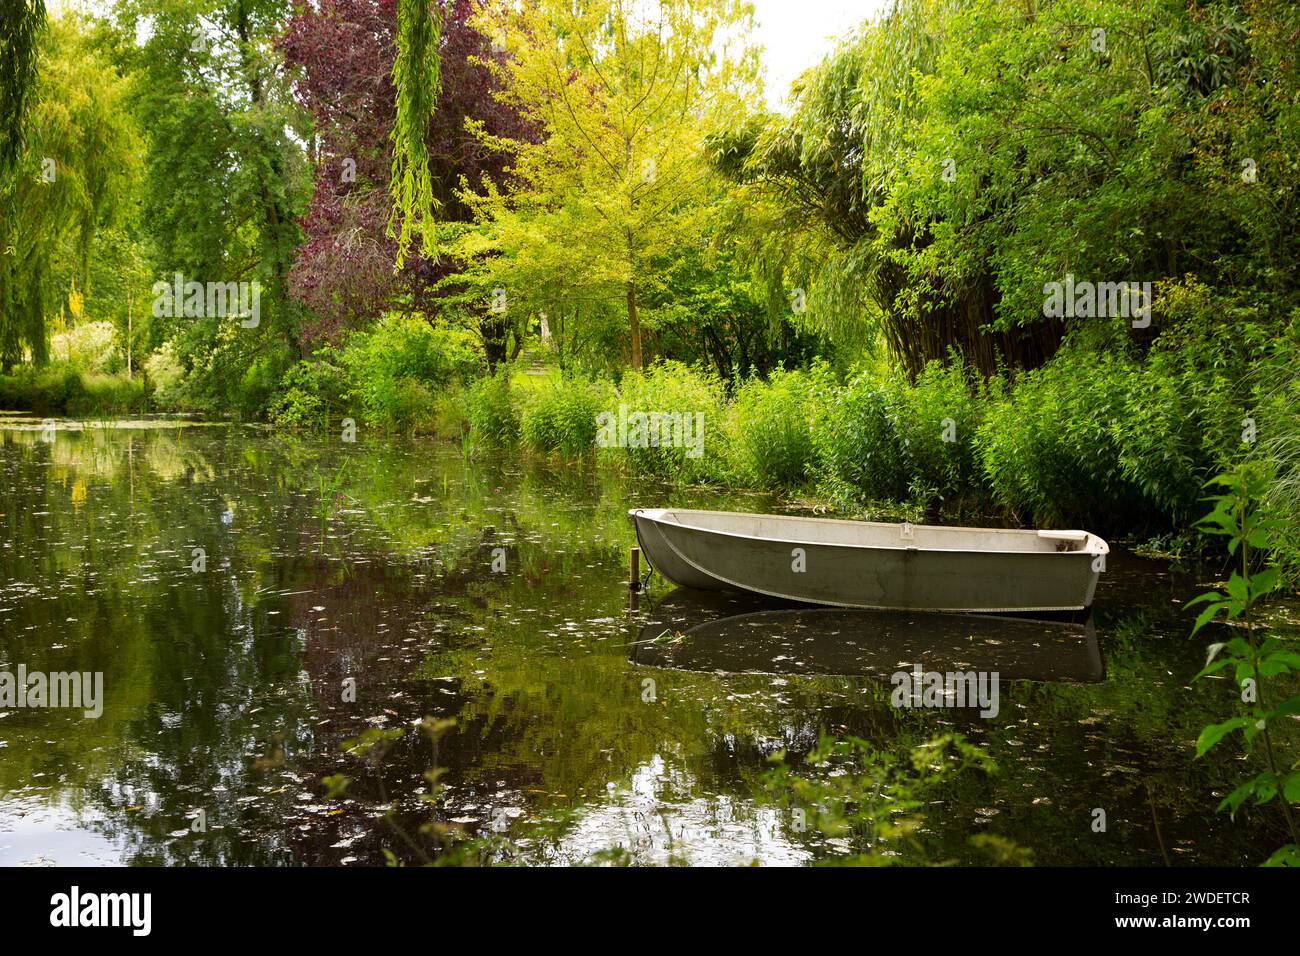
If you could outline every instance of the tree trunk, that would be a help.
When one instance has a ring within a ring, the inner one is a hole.
[[[634,371],[642,371],[641,335],[637,308],[637,301],[635,283],[629,279],[626,288],[626,296],[631,343],[631,364]]]

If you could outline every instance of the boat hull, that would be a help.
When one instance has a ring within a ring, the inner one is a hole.
[[[679,586],[708,590],[731,590],[804,603],[853,608],[979,612],[1059,611],[1081,610],[1091,604],[1107,547],[1100,539],[1082,532],[1027,532],[880,524],[659,509],[637,509],[630,512],[643,553],[655,571]],[[1077,536],[1064,551],[1062,536]]]

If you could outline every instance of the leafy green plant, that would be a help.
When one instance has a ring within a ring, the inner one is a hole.
[[[668,441],[646,447],[621,447],[602,449],[602,457],[631,472],[687,484],[725,479],[727,455],[721,425],[725,418],[726,408],[723,385],[716,375],[675,362],[658,362],[643,373],[630,372],[623,378],[617,395],[604,410],[613,414],[625,406],[629,415],[639,412],[646,415],[677,416],[689,421],[698,450]]]
[[[279,393],[268,408],[269,417],[275,424],[291,427],[316,426],[327,428],[332,417],[345,407],[345,397],[348,387],[346,370],[337,362],[337,352],[329,348],[319,350],[311,359],[300,361],[289,368],[280,381]]]
[[[502,448],[511,446],[518,440],[520,429],[520,414],[511,385],[509,369],[501,369],[494,375],[481,378],[472,384],[468,391],[467,399],[470,434],[474,443],[491,448]]]
[[[1241,690],[1243,711],[1222,722],[1204,727],[1197,740],[1196,753],[1198,759],[1233,733],[1240,733],[1247,752],[1260,755],[1266,768],[1234,789],[1218,806],[1235,815],[1249,799],[1257,805],[1278,802],[1292,841],[1272,854],[1264,865],[1300,865],[1300,833],[1293,804],[1300,804],[1300,759],[1287,764],[1278,736],[1285,722],[1300,713],[1300,694],[1272,703],[1279,677],[1300,673],[1300,654],[1270,635],[1261,639],[1256,607],[1260,600],[1280,587],[1281,573],[1276,564],[1255,568],[1276,527],[1276,520],[1261,516],[1257,503],[1268,487],[1269,470],[1251,461],[1209,482],[1226,490],[1212,499],[1214,509],[1200,522],[1210,534],[1227,537],[1229,553],[1239,560],[1223,590],[1208,591],[1188,602],[1188,607],[1204,603],[1193,628],[1193,636],[1213,620],[1234,626],[1243,635],[1210,645],[1206,665],[1195,679],[1228,670]]]
[[[470,381],[481,369],[481,359],[473,334],[465,330],[433,326],[422,319],[410,316],[387,316],[373,330],[354,334],[341,351],[340,360],[347,373],[350,398],[358,401],[365,421],[383,428],[410,431],[431,429],[438,420],[437,394],[454,382]]]
[[[1133,361],[1115,353],[1090,354],[1081,350],[1063,352],[1047,365],[1019,379],[1006,401],[990,406],[976,437],[979,458],[992,491],[1000,503],[1039,525],[1086,523],[1095,527],[1100,520],[1125,529],[1150,519],[1151,507],[1143,500],[1142,490],[1121,473],[1121,446],[1114,426],[1126,412]]]
[[[555,453],[569,460],[595,454],[597,432],[597,417],[605,407],[602,390],[593,384],[574,380],[566,380],[535,392],[523,409],[521,420],[521,436],[525,445],[533,451],[543,454]]]
[[[945,367],[935,361],[926,367],[913,385],[901,375],[864,371],[843,388],[833,392],[817,424],[816,439],[823,487],[833,496],[855,504],[874,500],[913,501],[925,506],[978,490],[981,486],[974,445],[983,390],[970,381],[960,363]]]
[[[727,444],[734,473],[739,480],[754,487],[796,490],[809,482],[816,457],[811,420],[824,382],[823,375],[777,369],[767,381],[756,378],[747,381],[738,389],[728,415]]]

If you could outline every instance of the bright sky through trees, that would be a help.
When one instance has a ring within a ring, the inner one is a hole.
[[[766,69],[766,101],[771,108],[785,111],[790,85],[803,71],[815,65],[827,55],[834,46],[834,41],[864,19],[877,17],[887,6],[888,0],[753,0],[757,25],[753,39],[764,47],[762,59]]]

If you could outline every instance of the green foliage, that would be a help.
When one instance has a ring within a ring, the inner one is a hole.
[[[396,114],[390,138],[393,144],[391,179],[393,205],[387,228],[388,235],[397,240],[396,269],[402,268],[414,232],[420,232],[423,254],[432,255],[434,248],[433,207],[434,201],[425,136],[441,89],[439,44],[442,33],[442,11],[440,5],[423,0],[397,0],[396,54],[392,69],[392,81],[396,94]]]
[[[1147,512],[1140,489],[1120,471],[1121,447],[1115,425],[1128,412],[1129,380],[1135,372],[1134,362],[1114,352],[1095,355],[1066,351],[1048,365],[1025,376],[1011,392],[1007,401],[991,406],[975,437],[980,459],[995,497],[1004,505],[1041,526],[1053,524],[1120,527],[1140,522]]]
[[[602,457],[631,472],[677,481],[686,484],[725,479],[727,454],[720,441],[726,411],[724,386],[716,375],[674,361],[655,363],[643,373],[631,372],[625,375],[615,397],[606,411],[615,416],[623,406],[630,417],[634,413],[665,416],[683,423],[680,434],[661,435],[659,443],[638,447],[613,447],[602,449]]]
[[[480,370],[481,360],[473,334],[465,330],[433,326],[419,318],[411,316],[388,316],[371,331],[354,333],[339,354],[339,360],[347,375],[349,399],[360,403],[362,418],[372,425],[399,430],[411,430],[429,427],[436,418],[437,393],[452,383],[467,381]]]
[[[143,379],[88,371],[66,363],[55,363],[39,369],[23,366],[10,375],[0,375],[0,407],[33,411],[38,413],[90,416],[139,413],[147,407],[148,399]]]
[[[979,474],[975,463],[974,440],[979,421],[980,394],[959,366],[944,367],[932,362],[911,386],[903,376],[863,372],[833,394],[820,420],[816,440],[824,482],[833,495],[858,503],[880,499],[930,504],[979,490]]]
[[[608,390],[588,382],[576,380],[564,380],[536,391],[523,407],[521,419],[521,436],[525,445],[533,451],[544,454],[555,453],[568,460],[595,454],[597,433],[597,416],[608,407]]]
[[[830,386],[829,373],[823,364],[810,373],[778,370],[766,381],[754,377],[738,388],[728,413],[726,435],[730,461],[736,479],[749,486],[777,490],[798,490],[810,481],[816,458],[813,436],[813,414]]]
[[[0,33],[0,182],[6,179],[24,144],[24,126],[37,75],[37,52],[38,40],[45,23],[45,6],[43,0],[21,0],[5,5],[0,16],[3,29]]]
[[[52,21],[41,41],[36,96],[30,97],[28,75],[12,77],[19,87],[0,94],[0,111],[26,110],[26,146],[10,171],[7,155],[18,145],[6,139],[0,151],[6,155],[4,176],[0,176],[0,364],[6,370],[26,358],[39,365],[48,359],[48,320],[72,293],[72,285],[56,280],[67,277],[85,292],[97,233],[115,222],[137,166],[136,134],[125,106],[126,83],[95,47],[75,17],[66,16]],[[16,37],[3,41],[5,70],[25,71],[40,5],[23,3]]]
[[[1195,754],[1198,758],[1233,734],[1240,733],[1246,752],[1258,752],[1266,768],[1234,789],[1218,806],[1235,814],[1250,800],[1257,806],[1278,800],[1292,842],[1274,853],[1265,865],[1300,865],[1300,832],[1293,805],[1300,805],[1300,758],[1287,762],[1280,739],[1292,729],[1288,726],[1300,711],[1300,693],[1275,703],[1279,688],[1289,676],[1300,674],[1300,654],[1290,644],[1272,637],[1259,638],[1256,605],[1281,585],[1281,571],[1275,564],[1258,568],[1257,554],[1268,546],[1277,527],[1276,521],[1260,514],[1257,501],[1268,490],[1270,475],[1266,467],[1251,461],[1209,482],[1226,490],[1211,499],[1214,508],[1200,523],[1211,534],[1227,538],[1228,550],[1238,561],[1223,590],[1208,591],[1188,602],[1188,607],[1203,604],[1192,631],[1193,636],[1212,620],[1234,625],[1242,635],[1210,645],[1206,664],[1196,679],[1226,671],[1241,690],[1241,711],[1223,722],[1206,726],[1198,737]]]
[[[470,433],[474,441],[487,447],[499,449],[513,445],[520,436],[520,412],[511,385],[509,368],[502,368],[494,375],[481,378],[469,388],[467,398]]]
[[[50,356],[57,361],[63,361],[88,371],[101,372],[116,372],[122,365],[121,354],[116,346],[114,325],[106,320],[80,323],[51,337]]]
[[[1275,522],[1271,548],[1291,584],[1300,583],[1300,376],[1295,371],[1300,368],[1300,325],[1293,320],[1269,356],[1258,364],[1254,380],[1256,397],[1257,455],[1269,464],[1274,476],[1260,503],[1263,514]]]
[[[318,351],[311,359],[301,361],[288,369],[279,383],[278,396],[271,402],[268,412],[269,419],[277,424],[293,427],[316,425],[327,427],[332,419],[344,408],[348,385],[346,370],[338,363],[338,354],[332,349],[327,348]]]
[[[183,408],[184,403],[183,386],[185,371],[177,357],[174,342],[165,342],[161,347],[147,358],[144,363],[144,371],[152,387],[155,404],[164,409],[175,410]]]

